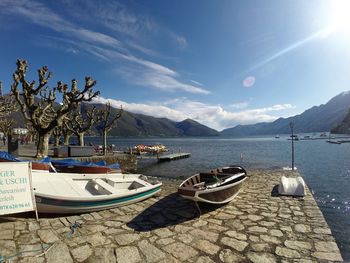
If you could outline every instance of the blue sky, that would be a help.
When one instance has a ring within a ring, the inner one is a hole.
[[[196,0],[108,1],[68,0],[46,1],[0,0],[0,77],[4,85],[4,90],[8,92],[17,57],[29,61],[28,79],[37,79],[36,70],[46,64],[54,74],[49,86],[53,88],[59,79],[69,84],[72,78],[77,78],[80,85],[84,85],[84,76],[89,75],[97,80],[96,90],[101,90],[100,102],[110,100],[114,106],[123,105],[124,109],[157,117],[166,117],[176,121],[191,118],[218,130],[241,124],[248,124],[296,115],[313,106],[325,103],[333,96],[350,89],[350,7],[349,1],[259,0],[232,1]]]

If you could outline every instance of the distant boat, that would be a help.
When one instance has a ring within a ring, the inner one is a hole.
[[[288,138],[288,140],[292,140],[293,139],[295,141],[299,141],[299,139],[298,135],[291,135],[290,137],[292,138]]]
[[[231,166],[217,169],[210,172],[196,174],[183,181],[178,188],[178,193],[184,198],[192,200],[196,202],[202,202],[214,204],[222,204],[227,203],[234,199],[238,193],[241,188],[242,184],[247,178],[247,174],[245,170],[240,166]]]
[[[276,140],[277,139],[281,137],[278,135],[275,136]]]
[[[34,171],[32,174],[32,182],[38,211],[42,213],[69,214],[76,214],[113,208],[141,201],[150,197],[159,192],[162,183],[158,182],[151,182],[139,175],[127,174],[120,174],[117,176],[114,174],[94,174],[52,173]]]
[[[169,151],[165,146],[161,144],[149,145],[140,144],[135,146],[132,149],[133,152],[135,152],[140,155],[143,154],[154,154],[161,153]]]
[[[339,141],[327,140],[326,142],[333,144],[340,144],[343,142]]]
[[[327,134],[324,132],[320,134],[320,137],[327,137]]]

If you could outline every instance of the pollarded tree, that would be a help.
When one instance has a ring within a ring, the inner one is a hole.
[[[100,116],[100,120],[97,126],[98,131],[103,135],[104,139],[104,148],[103,146],[104,151],[104,155],[106,155],[107,151],[107,135],[116,124],[116,122],[122,115],[123,111],[122,106],[118,112],[114,114],[112,112],[112,108],[109,102],[105,105],[105,109],[102,109],[99,114]]]
[[[13,82],[11,86],[11,93],[15,98],[18,104],[26,122],[37,132],[38,138],[36,158],[41,158],[48,155],[48,151],[49,139],[52,132],[55,128],[62,125],[63,120],[69,112],[75,109],[80,102],[85,101],[90,101],[99,94],[99,91],[95,92],[92,90],[96,83],[91,77],[85,77],[85,87],[81,92],[77,86],[77,81],[73,78],[70,90],[67,84],[64,84],[60,81],[57,82],[57,87],[53,88],[49,88],[47,85],[52,74],[51,73],[46,66],[45,66],[38,70],[39,85],[38,83],[37,87],[35,81],[29,82],[25,79],[28,67],[26,60],[17,60],[16,64],[17,68],[13,75]],[[60,104],[57,100],[57,93],[62,96]],[[22,88],[20,93],[18,86],[21,84]]]
[[[65,123],[65,127],[72,133],[77,136],[79,143],[80,146],[84,146],[84,136],[87,131],[97,122],[99,121],[99,116],[97,113],[96,107],[94,106],[91,108],[86,108],[86,109],[83,115],[81,111],[82,110],[76,110],[69,113],[69,117],[70,121],[66,122]]]
[[[7,97],[9,98],[4,97],[2,93],[2,81],[0,81],[0,118],[3,118],[9,116],[12,112],[16,111],[16,106],[14,102],[11,98]]]
[[[54,146],[59,146],[60,142],[60,140],[63,134],[62,130],[62,126],[57,126],[57,127],[53,129],[52,134],[54,138]]]
[[[2,83],[0,80],[0,131],[7,137],[11,132],[14,127],[15,122],[13,118],[10,117],[10,114],[16,111],[17,111],[16,105],[12,99],[10,98],[5,98],[2,93]]]

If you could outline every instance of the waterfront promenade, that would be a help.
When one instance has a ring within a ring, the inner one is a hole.
[[[129,262],[246,262],[338,262],[342,261],[338,247],[325,220],[309,190],[305,198],[282,197],[276,195],[275,188],[283,174],[291,175],[292,172],[280,171],[248,171],[249,176],[238,196],[230,203],[222,207],[201,205],[202,216],[197,219],[197,210],[193,204],[177,195],[176,190],[179,181],[164,180],[161,194],[139,203],[109,210],[80,215],[49,217],[42,215],[38,223],[33,217],[0,217],[0,256],[8,257],[22,251],[32,251],[13,258],[13,262]],[[80,225],[73,235],[70,231],[70,226],[77,221]],[[49,248],[45,253],[39,252],[40,248]]]

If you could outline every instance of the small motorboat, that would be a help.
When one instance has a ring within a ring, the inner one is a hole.
[[[34,161],[30,160],[18,159],[13,156],[7,152],[4,151],[0,151],[0,162],[31,162],[32,164],[32,169],[35,170],[49,171],[51,167],[50,162],[48,162],[44,159],[40,161]]]
[[[106,165],[106,161],[92,162],[81,162],[74,159],[67,159],[57,160],[46,158],[46,160],[50,161],[56,170],[57,172],[70,173],[76,173],[93,174],[97,174],[120,173],[121,171],[119,164],[117,163],[110,165]]]
[[[119,177],[114,174],[85,174],[63,173],[47,173],[39,171],[32,171],[32,183],[36,201],[38,212],[44,213],[67,214],[75,214],[103,210],[138,202],[148,198],[152,196],[160,191],[162,183],[157,181],[153,182],[143,175],[137,174],[119,174]]]
[[[240,166],[230,166],[221,168],[204,173],[198,173],[190,177],[181,183],[181,184],[178,188],[178,193],[184,198],[192,200],[196,202],[204,202],[214,204],[222,204],[227,203],[234,199],[238,193],[241,188],[243,182],[246,180],[247,176],[245,169]]]
[[[139,155],[146,154],[156,154],[163,153],[169,151],[165,146],[161,144],[149,145],[140,144],[135,146],[132,149],[133,152]]]

